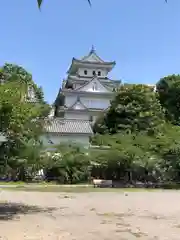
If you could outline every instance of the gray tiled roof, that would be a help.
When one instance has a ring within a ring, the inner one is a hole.
[[[93,134],[92,127],[91,129],[90,121],[82,120],[71,119],[53,118],[55,119],[48,120],[46,124],[45,123],[45,128],[46,132],[53,133],[62,133],[83,134]]]

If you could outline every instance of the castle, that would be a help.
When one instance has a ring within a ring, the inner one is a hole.
[[[49,117],[51,123],[46,126],[46,133],[43,140],[46,145],[51,144],[58,144],[62,142],[76,142],[88,146],[89,144],[89,139],[93,134],[92,126],[98,116],[106,111],[110,104],[110,102],[114,95],[115,90],[120,86],[120,80],[111,80],[108,76],[109,72],[115,67],[115,61],[111,62],[105,61],[98,56],[93,46],[88,55],[80,59],[73,58],[70,66],[67,72],[67,78],[63,80],[62,85],[55,101]]]

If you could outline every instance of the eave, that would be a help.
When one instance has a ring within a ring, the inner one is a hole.
[[[106,112],[106,109],[101,109],[93,108],[79,109],[65,108],[58,111],[61,112],[72,112],[72,113],[76,112],[77,114],[77,112],[81,113],[88,112]]]
[[[78,91],[70,89],[63,89],[62,92],[64,95],[65,96],[75,95],[73,94],[77,95],[78,93],[79,97],[81,95],[85,96],[83,95],[90,96],[113,96],[114,94],[114,92],[94,92],[82,91]]]
[[[70,75],[67,79],[67,82],[80,84],[85,84],[91,81],[92,77],[92,76],[83,77],[73,76]],[[104,77],[100,78],[98,76],[98,80],[101,82],[99,83],[106,84],[104,85],[111,88],[116,87],[121,85],[121,80],[114,80],[107,78]]]
[[[72,119],[54,118],[53,119],[46,121],[44,125],[44,132],[48,133],[69,134],[87,134],[91,135],[93,132],[91,126],[90,121],[85,120],[73,119]]]
[[[73,135],[86,136],[84,135],[88,136],[92,136],[95,134],[91,133],[78,133],[68,132],[64,133],[52,132],[46,132],[45,130],[44,134],[48,135],[52,134],[51,135],[66,136]]]
[[[65,80],[68,81],[72,80],[75,81],[81,81],[79,82],[85,81],[89,81],[94,77],[92,76],[88,76],[72,75],[68,75],[67,79]],[[121,83],[121,80],[115,80],[111,79],[106,76],[105,77],[101,76],[98,76],[98,79],[101,83],[101,81],[104,82],[112,82],[117,83],[115,82],[120,83]]]
[[[115,61],[109,62],[104,62],[90,61],[86,61],[82,60],[84,61],[74,58],[73,57],[73,61],[74,63],[85,64],[91,64],[102,65],[109,66],[113,65],[113,66],[117,63]]]
[[[83,85],[73,90],[80,91],[82,90],[80,89],[82,89],[90,83],[95,80],[99,82],[101,86],[103,86],[107,91],[111,91],[111,89],[109,89],[106,85],[105,87],[103,83],[98,80],[100,79],[96,77],[98,76],[94,76],[91,80],[87,82]]]
[[[93,67],[98,68],[104,68],[108,70],[109,71],[111,71],[115,65],[116,63],[115,61],[111,62],[105,62],[101,63],[103,62],[87,61],[83,61],[73,58],[72,61],[71,65],[67,72],[68,74],[72,73],[76,73],[79,67],[89,68]]]
[[[83,110],[88,108],[82,103],[80,99],[76,100],[76,101],[73,105],[68,108],[74,110],[80,110],[78,109],[74,109],[74,106],[79,103],[84,109]]]

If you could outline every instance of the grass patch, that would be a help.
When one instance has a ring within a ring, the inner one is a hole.
[[[2,182],[4,181],[0,182],[0,185],[8,185],[6,186],[11,185],[25,185],[25,183],[20,181],[16,182]]]
[[[28,183],[20,181],[16,181],[18,182],[14,181],[6,182],[0,181],[0,185],[7,186],[14,186],[18,185],[19,186],[34,185],[42,186],[47,185],[51,185],[49,186],[54,185],[58,185],[54,182],[48,182],[48,183],[44,181],[45,182],[40,182]]]

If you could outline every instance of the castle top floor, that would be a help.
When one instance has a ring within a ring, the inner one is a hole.
[[[106,77],[111,70],[112,70],[116,63],[114,62],[116,61],[110,62],[108,62],[101,59],[97,54],[93,46],[92,47],[92,48],[87,56],[82,57],[84,58],[78,59],[74,58],[73,57],[72,62],[67,72],[68,75],[70,76],[74,76],[74,75],[82,77],[92,77],[96,75],[100,77]]]

